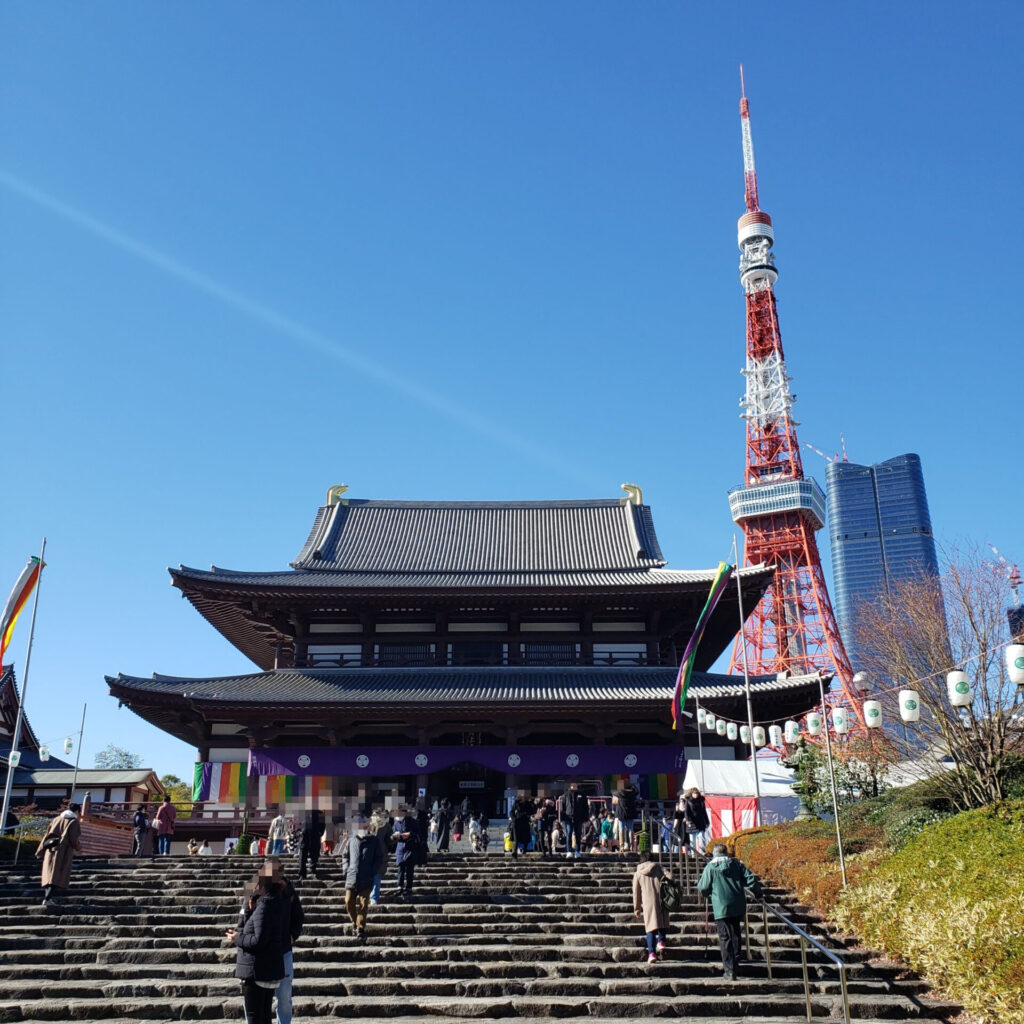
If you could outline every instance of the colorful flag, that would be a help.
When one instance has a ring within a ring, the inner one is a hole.
[[[32,556],[17,581],[4,607],[0,621],[0,665],[2,665],[5,652],[18,617],[32,593],[44,565],[38,556]]]
[[[720,562],[716,575],[712,583],[710,593],[685,650],[677,677],[672,702],[673,731],[677,728],[686,698],[697,649],[707,623],[720,598],[733,574],[734,567],[725,562]]]

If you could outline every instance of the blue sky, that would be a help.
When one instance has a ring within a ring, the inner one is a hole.
[[[711,566],[729,553],[733,532],[725,492],[743,478],[743,300],[736,269],[735,220],[743,211],[737,65],[745,63],[763,207],[775,219],[779,312],[802,438],[832,453],[842,431],[855,462],[920,453],[939,540],[994,543],[1021,562],[1019,275],[1021,5],[1006,3],[717,4],[525,3],[37,3],[8,0],[0,13],[0,324],[7,437],[0,565],[4,594],[45,533],[49,542],[27,709],[40,737],[55,742],[77,728],[83,700],[90,704],[82,763],[112,740],[139,752],[159,771],[187,775],[194,751],[143,723],[105,694],[104,673],[212,675],[246,670],[248,663],[169,587],[166,565],[279,569],[296,555],[328,486],[344,480],[357,498],[512,499],[616,496],[624,479],[642,484],[673,567]],[[27,618],[14,636],[14,662],[23,665]],[[805,451],[805,467],[823,480],[823,461]]]

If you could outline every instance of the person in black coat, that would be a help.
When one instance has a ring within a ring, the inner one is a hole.
[[[512,836],[513,840],[512,857],[516,858],[520,849],[525,855],[531,839],[531,818],[536,812],[536,803],[526,795],[522,795],[514,802],[511,814]]]
[[[451,829],[451,819],[452,813],[449,801],[445,799],[440,804],[437,815],[438,831],[437,848],[437,852],[449,852]]]
[[[393,826],[393,831],[396,841],[395,852],[399,891],[405,898],[412,895],[414,880],[414,871],[419,855],[419,828],[416,822],[404,807],[399,807]]]
[[[311,866],[313,876],[316,877],[316,873],[321,846],[321,839],[324,829],[324,825],[322,812],[314,810],[308,813],[299,838],[299,849],[300,863],[298,877],[304,880],[307,876],[307,860]]]
[[[571,782],[569,791],[560,798],[564,801],[563,812],[567,827],[565,832],[566,842],[566,859],[579,858],[582,854],[582,832],[584,825],[590,818],[589,799],[579,790],[577,782]]]
[[[271,1024],[273,998],[276,989],[285,976],[284,957],[284,935],[288,931],[290,911],[282,884],[273,875],[259,874],[251,885],[249,897],[241,915],[238,928],[226,930],[225,937],[237,947],[235,976],[241,980],[245,1013],[249,1024]]]
[[[697,787],[693,787],[686,793],[683,808],[684,829],[687,835],[687,844],[693,849],[700,853],[704,853],[706,849],[707,830],[710,826],[710,820],[706,808],[705,799]]]

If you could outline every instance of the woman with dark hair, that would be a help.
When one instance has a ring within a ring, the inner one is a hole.
[[[710,825],[710,820],[706,810],[705,799],[697,787],[692,787],[685,795],[682,812],[688,847],[703,855],[706,849],[707,831]]]
[[[284,956],[284,937],[290,926],[290,921],[286,919],[289,909],[282,882],[272,870],[265,867],[246,888],[248,896],[237,927],[226,931],[225,937],[237,947],[235,976],[241,980],[245,1014],[248,1024],[271,1024],[274,992],[285,975]]]

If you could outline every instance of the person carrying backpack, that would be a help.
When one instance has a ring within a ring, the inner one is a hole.
[[[713,846],[713,856],[705,868],[698,883],[698,892],[711,900],[713,914],[719,939],[725,980],[735,980],[738,976],[738,965],[740,953],[740,924],[746,912],[746,899],[745,888],[750,888],[758,899],[762,896],[762,887],[756,876],[737,859],[730,856],[724,844],[718,843]]]
[[[351,837],[344,844],[341,855],[341,865],[345,880],[345,905],[351,921],[353,934],[363,942],[366,938],[366,925],[370,898],[376,877],[382,872],[385,858],[383,843],[376,834],[371,834],[364,822],[358,822]]]
[[[632,881],[634,915],[643,921],[647,947],[647,963],[654,963],[666,948],[665,932],[669,924],[669,916],[662,899],[662,885],[669,877],[657,862],[652,860],[650,851],[651,841],[648,832],[640,832],[638,839],[638,851],[639,863]]]

